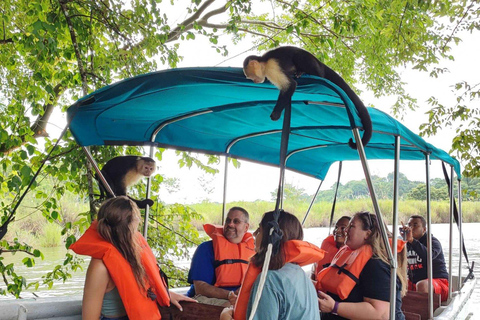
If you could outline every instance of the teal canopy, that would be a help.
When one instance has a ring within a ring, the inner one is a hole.
[[[277,100],[278,91],[271,83],[256,84],[245,78],[241,68],[211,68],[174,69],[151,73],[124,80],[101,89],[77,101],[67,112],[72,134],[81,146],[100,145],[148,145],[222,155],[278,166],[282,124],[282,119],[273,122],[269,116]],[[291,132],[288,148],[287,168],[323,180],[331,164],[337,161],[359,160],[358,152],[350,148],[346,142],[353,137],[352,128],[362,129],[362,124],[351,101],[342,90],[328,80],[305,75],[297,79],[298,85],[292,100]],[[400,158],[406,160],[425,160],[425,154],[429,154],[431,159],[438,159],[454,167],[457,177],[461,176],[460,166],[457,160],[426,142],[393,118],[383,112],[373,108],[369,108],[374,130],[372,138],[365,149],[367,159],[394,159],[394,138],[399,135],[401,143]]]

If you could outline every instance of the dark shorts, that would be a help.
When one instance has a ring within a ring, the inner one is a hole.
[[[106,317],[102,315],[101,314],[100,320],[128,320],[128,316],[116,317],[110,318],[112,317]]]

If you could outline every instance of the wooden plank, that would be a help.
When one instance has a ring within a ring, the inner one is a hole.
[[[421,320],[421,316],[418,314],[410,312],[404,311],[403,312],[405,316],[405,320]]]
[[[160,307],[162,319],[169,320],[206,320],[219,319],[221,313],[224,307],[210,305],[198,303],[181,301],[183,311],[178,310],[178,308],[174,306],[168,307]]]
[[[420,320],[428,320],[428,294],[426,293],[412,291],[408,291],[406,295],[402,299],[402,311],[406,312],[420,315]],[[441,295],[433,293],[433,310],[437,309],[441,304]]]

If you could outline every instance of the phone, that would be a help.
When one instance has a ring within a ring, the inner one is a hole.
[[[406,231],[403,227],[399,227],[399,231],[402,239],[405,241],[406,241],[406,235],[407,237]]]

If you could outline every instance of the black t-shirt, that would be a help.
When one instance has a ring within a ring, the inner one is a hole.
[[[341,300],[337,295],[327,292],[335,301],[344,302],[363,302],[364,297],[384,301],[390,301],[390,266],[378,258],[371,258],[366,264],[359,276],[359,283],[354,287],[349,295],[345,300]],[[396,320],[405,320],[404,316],[401,310],[401,299],[400,297],[401,285],[397,278]],[[341,320],[346,318],[328,313],[321,313],[321,320],[330,319]]]

